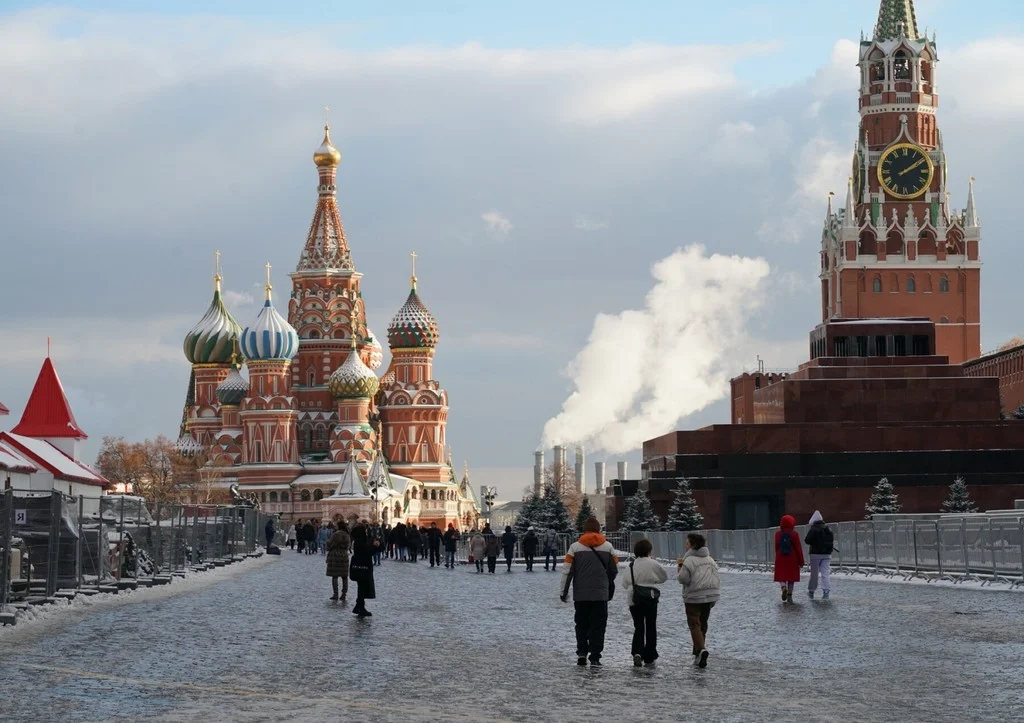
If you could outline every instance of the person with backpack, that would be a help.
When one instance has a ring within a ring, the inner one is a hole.
[[[631,652],[634,666],[639,668],[643,665],[652,666],[658,657],[656,623],[660,591],[656,586],[667,581],[667,574],[664,567],[650,557],[653,548],[649,540],[641,539],[634,544],[635,560],[629,564],[629,572],[623,576],[622,586],[627,595],[627,603],[634,625]]]
[[[800,572],[805,563],[801,542],[799,536],[795,531],[795,518],[788,514],[783,516],[780,521],[780,529],[775,536],[775,549],[774,580],[781,585],[781,592],[783,603],[792,602],[792,593],[795,585],[800,579]]]
[[[697,533],[688,533],[685,542],[685,552],[682,560],[678,562],[677,580],[683,587],[684,607],[693,645],[694,665],[706,669],[709,655],[706,645],[709,618],[711,610],[720,597],[721,582],[717,564],[710,555],[705,538]]]
[[[821,580],[822,598],[827,601],[830,596],[830,569],[831,555],[834,550],[834,536],[830,528],[825,525],[821,512],[816,510],[810,519],[810,527],[804,539],[809,548],[810,556],[810,571],[808,591],[808,596],[812,599],[817,588],[819,575]]]
[[[600,532],[600,524],[596,518],[590,517],[584,522],[582,535],[568,549],[562,574],[560,600],[567,603],[570,586],[572,586],[575,614],[574,620],[577,645],[577,666],[586,666],[588,658],[592,667],[600,667],[608,615],[608,602],[612,599],[618,562],[613,547]]]

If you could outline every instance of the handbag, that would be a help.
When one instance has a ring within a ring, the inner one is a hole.
[[[660,589],[654,587],[637,585],[635,582],[634,564],[632,561],[629,566],[631,575],[634,603],[647,601],[656,602],[660,599]]]
[[[608,591],[608,600],[610,601],[613,599],[615,591],[614,576],[610,571],[612,569],[609,564],[612,560],[612,555],[609,554],[609,558],[608,562],[604,563],[605,568],[608,579],[609,590]],[[587,545],[603,562],[602,553],[592,546]]]
[[[469,555],[468,556],[468,561],[471,565],[472,564],[475,562],[475,559],[473,555],[471,554]]]
[[[351,580],[358,583],[369,579],[371,572],[370,566],[364,563],[353,563],[350,564],[349,576]]]

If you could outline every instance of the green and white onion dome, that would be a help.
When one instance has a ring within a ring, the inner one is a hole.
[[[295,329],[275,310],[271,297],[271,287],[269,282],[266,287],[266,300],[264,305],[253,324],[242,331],[241,338],[241,347],[244,357],[249,361],[282,361],[292,359],[298,351],[299,339]]]
[[[241,375],[237,367],[233,367],[230,373],[216,389],[216,396],[221,405],[227,405],[238,406],[248,393],[249,389],[248,383]]]
[[[418,295],[414,284],[406,302],[393,318],[388,328],[388,341],[391,349],[435,348],[439,340],[439,328],[437,322]]]
[[[242,329],[228,311],[221,297],[219,277],[217,279],[213,299],[207,311],[197,324],[186,335],[183,346],[185,357],[193,364],[226,364],[230,362],[234,348],[234,343]]]
[[[364,364],[354,345],[343,364],[331,374],[328,384],[332,395],[335,399],[347,399],[372,398],[376,393],[379,387],[379,381],[371,369]]]
[[[376,336],[368,328],[367,331],[369,337],[368,366],[371,370],[376,371],[382,365],[384,356],[382,346]]]

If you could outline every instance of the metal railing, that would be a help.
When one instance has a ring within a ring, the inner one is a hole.
[[[169,583],[173,577],[229,564],[253,555],[265,542],[264,526],[268,517],[253,508],[227,505],[155,505],[152,509],[139,497],[107,495],[99,500],[68,496],[55,492],[29,492],[6,490],[0,497],[0,615],[10,601],[16,608],[72,597],[79,593],[112,592]]]
[[[981,516],[971,515],[922,521],[907,519],[829,523],[834,537],[832,567],[851,572],[876,573],[907,578],[918,577],[928,580],[946,579],[954,581],[978,580],[984,583],[999,582],[1024,586],[1024,515]],[[749,569],[766,569],[774,564],[775,527],[755,530],[702,530],[712,555],[718,562]],[[679,559],[684,553],[685,532],[632,532],[631,541],[646,538],[653,544],[655,557],[665,559]],[[803,541],[809,526],[799,526],[795,528]],[[806,557],[810,550],[802,543]]]

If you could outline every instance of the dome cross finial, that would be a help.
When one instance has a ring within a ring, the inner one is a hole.
[[[417,281],[416,270],[416,263],[417,253],[414,251],[410,252],[411,262],[411,284],[412,290],[416,290]]]
[[[267,301],[271,299],[272,286],[271,281],[271,265],[268,261],[265,266],[266,272],[266,280],[265,289]]]
[[[221,290],[222,275],[221,272],[221,253],[218,249],[215,253],[215,273],[214,277],[215,285],[215,290],[219,293]]]

